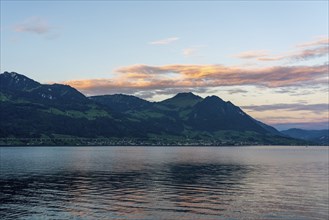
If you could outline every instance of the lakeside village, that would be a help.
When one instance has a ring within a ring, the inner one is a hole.
[[[183,138],[172,139],[154,138],[150,139],[126,138],[0,138],[0,146],[234,146],[257,145],[264,145],[256,141],[249,141],[219,140],[210,138],[208,139],[195,139]]]

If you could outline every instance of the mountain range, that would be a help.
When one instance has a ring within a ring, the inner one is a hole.
[[[311,142],[314,143],[322,145],[329,145],[329,131],[328,129],[318,130],[307,130],[301,129],[294,128],[290,129],[281,131],[281,133],[290,137],[298,139],[306,140]]]
[[[39,83],[23,75],[13,72],[5,72],[0,75],[0,107],[1,111],[0,140],[0,145],[285,145],[301,145],[308,144],[308,141],[297,139],[284,135],[272,127],[254,119],[237,106],[216,96],[210,96],[203,98],[192,93],[180,93],[171,98],[158,102],[150,102],[137,97],[123,94],[93,96],[87,97],[74,88],[67,85],[58,84],[48,85]]]

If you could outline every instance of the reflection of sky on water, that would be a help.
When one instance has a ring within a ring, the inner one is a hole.
[[[36,148],[31,151],[21,148],[12,150],[2,148],[0,185],[1,189],[1,215],[13,220],[18,217],[33,218],[47,214],[52,218],[88,217],[97,218],[120,218],[143,219],[155,216],[167,216],[167,218],[224,218],[239,218],[244,215],[256,219],[282,217],[297,218],[322,218],[327,216],[328,198],[328,161],[325,154],[329,149],[319,148],[313,150],[296,148],[288,150],[277,148],[268,149],[250,148],[219,149],[213,148],[95,148]],[[25,167],[19,166],[20,161]]]

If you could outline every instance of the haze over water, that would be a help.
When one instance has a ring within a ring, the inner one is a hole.
[[[1,147],[0,152],[1,169],[0,180],[1,194],[0,215],[2,219],[169,219],[328,219],[328,147],[226,147],[109,147]]]

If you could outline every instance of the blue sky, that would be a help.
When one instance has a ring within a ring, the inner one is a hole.
[[[43,83],[61,82],[75,87],[87,95],[110,93],[128,93],[152,100],[161,100],[181,91],[191,91],[203,96],[214,94],[241,106],[245,106],[244,110],[253,116],[268,123],[281,127],[293,123],[299,126],[327,127],[328,112],[325,108],[328,101],[326,68],[328,60],[328,1],[205,1],[156,1],[5,1],[1,0],[1,71],[16,71]],[[280,107],[279,115],[272,109],[275,105]],[[263,106],[262,110],[254,109],[254,105]],[[288,107],[294,105],[299,106],[298,110]],[[305,114],[310,119],[305,121]],[[284,76],[277,77],[278,73]],[[319,106],[323,107],[321,112]]]

